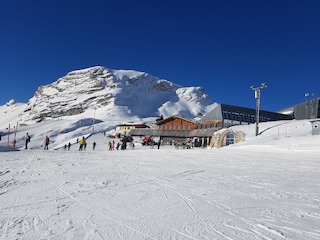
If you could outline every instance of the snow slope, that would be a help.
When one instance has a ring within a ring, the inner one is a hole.
[[[261,135],[254,137],[255,125],[233,127],[246,133],[246,142],[218,149],[175,149],[170,146],[161,146],[159,150],[136,144],[135,149],[108,151],[107,144],[109,140],[103,133],[88,135],[88,149],[79,153],[78,146],[73,144],[70,151],[52,150],[66,141],[75,140],[74,131],[66,131],[64,137],[56,134],[52,123],[38,123],[37,127],[23,130],[51,133],[53,142],[48,152],[39,148],[43,140],[40,136],[32,138],[30,145],[31,149],[12,152],[0,152],[0,239],[223,239],[246,240],[269,239],[278,240],[289,239],[320,239],[320,147],[320,136],[311,136],[311,122],[304,120],[260,124]],[[67,121],[57,120],[55,125],[63,125],[65,129],[72,128]],[[97,142],[97,149],[93,152],[92,147],[93,140]],[[5,147],[6,139],[2,137],[1,146]]]

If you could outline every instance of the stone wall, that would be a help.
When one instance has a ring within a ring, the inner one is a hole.
[[[234,144],[241,142],[245,140],[244,133],[237,131],[235,131],[231,129],[225,129],[224,131],[222,130],[218,132],[217,132],[213,135],[211,143],[211,147],[219,148],[222,147],[226,146],[226,138],[229,133],[235,134],[234,135]]]

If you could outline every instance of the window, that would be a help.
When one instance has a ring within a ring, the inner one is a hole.
[[[229,144],[234,144],[234,134],[232,133],[228,133],[226,137],[226,146],[231,145]]]

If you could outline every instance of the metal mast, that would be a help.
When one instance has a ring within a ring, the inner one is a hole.
[[[255,91],[256,107],[256,115],[255,119],[256,117],[255,130],[255,135],[257,136],[259,133],[259,126],[258,128],[259,120],[260,103],[260,95],[261,95],[260,93],[261,89],[265,88],[268,86],[264,83],[261,83],[261,86],[258,87],[250,86],[251,89]]]

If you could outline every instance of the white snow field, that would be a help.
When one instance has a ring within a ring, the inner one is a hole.
[[[107,140],[101,132],[88,138],[88,149],[79,153],[77,145],[73,145],[70,151],[58,150],[51,148],[47,151],[37,148],[18,151],[0,152],[0,239],[128,239],[132,240],[171,239],[271,240],[306,240],[320,239],[320,135],[311,136],[311,124],[307,121],[289,121],[284,123],[260,124],[262,135],[254,137],[254,125],[234,127],[247,133],[245,142],[218,149],[176,149],[170,145],[152,149],[137,144],[135,149],[108,151]],[[30,144],[36,146],[42,144],[34,138]],[[94,139],[97,143],[97,148],[94,152],[91,146]],[[4,137],[0,143],[3,147],[6,141]]]

